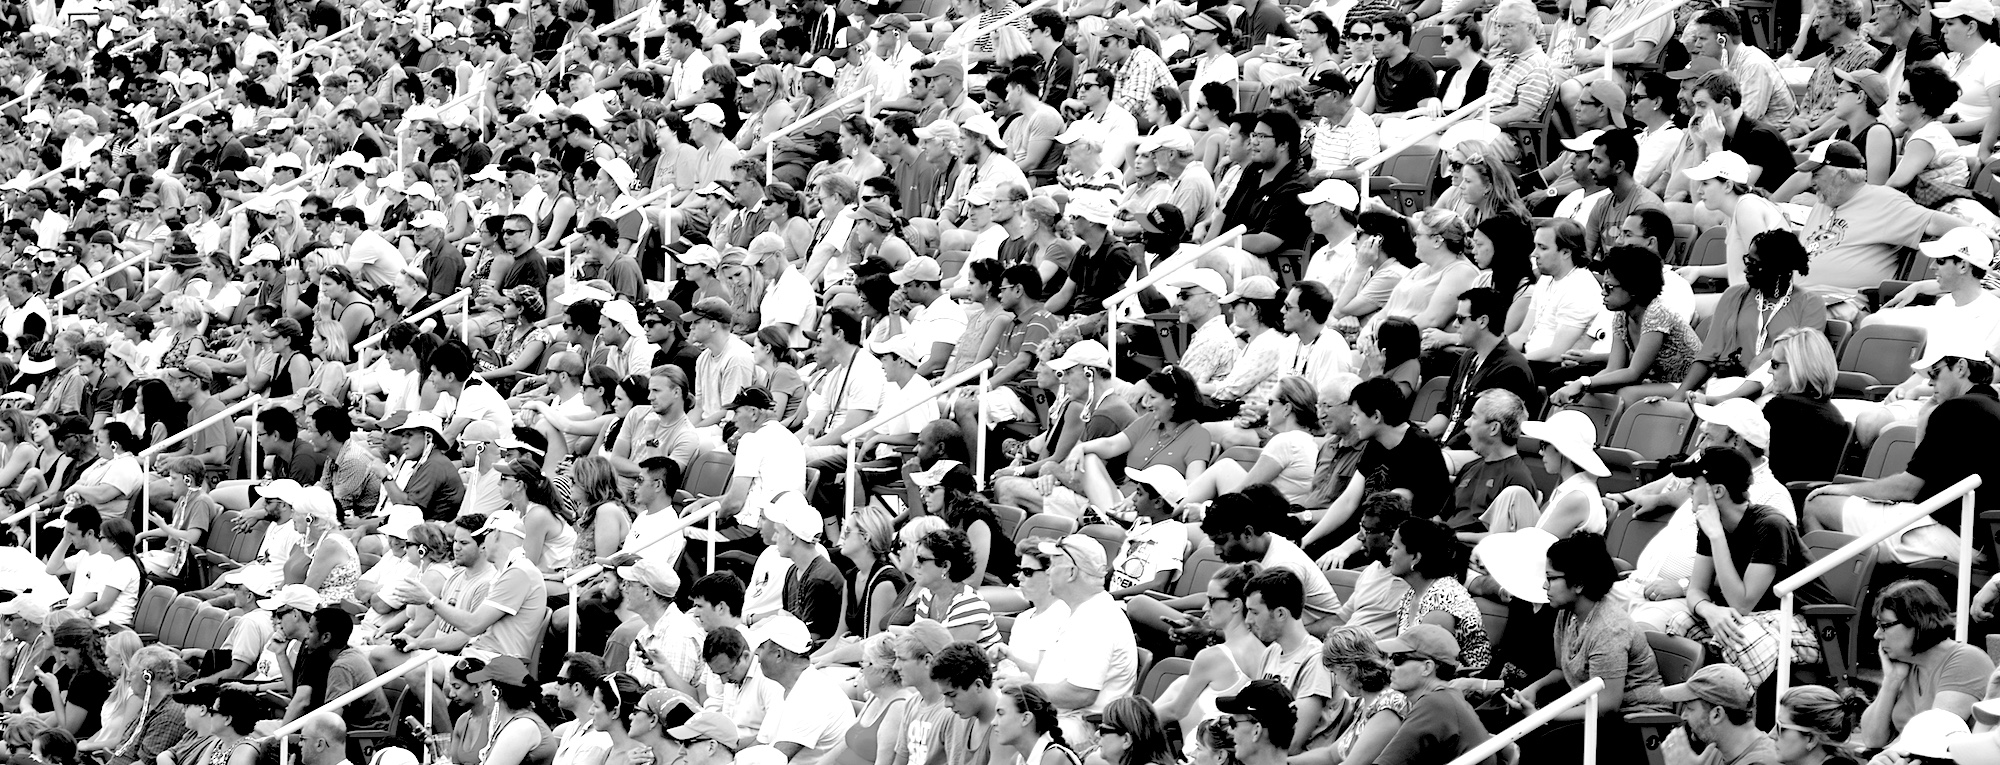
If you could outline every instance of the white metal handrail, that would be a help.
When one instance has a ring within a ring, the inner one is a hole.
[[[109,278],[115,274],[150,257],[152,253],[145,251],[103,269],[82,282],[57,294],[55,298],[57,306],[56,310],[60,313],[62,304],[68,299]]]
[[[220,87],[185,103],[174,111],[140,126],[139,132],[143,134],[151,134],[160,127],[192,111],[197,107],[205,104],[210,101],[221,97],[226,91]]]
[[[1547,724],[1558,714],[1580,704],[1585,705],[1584,732],[1580,762],[1584,765],[1595,765],[1596,761],[1599,720],[1599,693],[1605,686],[1604,678],[1594,677],[1581,685],[1576,687],[1558,699],[1452,760],[1447,765],[1472,765],[1485,761],[1505,747]]]
[[[1792,628],[1796,611],[1795,594],[1798,589],[1859,555],[1872,554],[1875,547],[1888,537],[1903,533],[1909,526],[1922,520],[1955,501],[1961,503],[1959,535],[1959,552],[1955,618],[1956,624],[1955,639],[1963,643],[1969,639],[1974,523],[1976,518],[1975,493],[1984,480],[1976,472],[1957,482],[1923,502],[1904,512],[1897,522],[1882,525],[1817,560],[1773,586],[1772,590],[1780,597],[1779,648],[1777,667],[1777,694],[1780,699],[1789,687],[1792,658]],[[1858,613],[1852,618],[1861,619],[1867,615]]]
[[[437,314],[459,301],[469,301],[472,293],[472,288],[466,288],[447,296],[431,306],[405,317],[401,323],[413,324]],[[385,338],[388,330],[385,330],[370,336],[355,344],[353,350],[358,353],[379,343]]]
[[[980,382],[973,404],[978,414],[974,468],[975,480],[983,485],[986,479],[985,461],[986,457],[987,419],[986,407],[977,398],[984,392],[994,366],[993,358],[986,358],[937,383],[931,393],[922,398],[907,402],[892,411],[878,412],[868,420],[850,429],[839,437],[846,447],[845,493],[852,498],[851,505],[859,505],[865,498],[865,494],[859,494],[858,442],[860,438],[900,418],[915,408],[928,404],[975,378]]]
[[[592,34],[600,37],[617,32],[625,26],[637,23],[648,11],[653,9],[651,3],[646,5],[623,16],[591,30]],[[555,56],[550,60],[562,59],[577,47],[577,40],[573,39],[563,43],[557,50]]]
[[[1196,262],[1202,257],[1231,242],[1240,245],[1243,235],[1247,233],[1247,227],[1240,223],[1192,250],[1171,256],[1152,268],[1149,273],[1126,288],[1115,293],[1104,301],[1106,312],[1106,348],[1115,365],[1117,357],[1117,339],[1118,330],[1116,321],[1118,305],[1175,272]]]
[[[156,456],[169,448],[192,437],[201,430],[218,423],[227,421],[237,414],[265,402],[265,397],[261,394],[252,394],[221,411],[161,440],[140,451],[137,456],[143,459]]]
[[[1614,31],[1598,38],[1605,46],[1605,57],[1604,66],[1608,72],[1614,67],[1613,56],[1615,49],[1611,42],[1635,33],[1641,27],[1667,14],[1672,13],[1688,0],[1669,0]],[[1663,46],[1668,42],[1664,40],[1657,44]]]
[[[835,113],[850,103],[870,97],[875,91],[875,86],[869,85],[832,101],[825,106],[767,135],[763,139],[765,146],[765,167],[766,173],[765,184],[769,185],[775,181],[775,144],[778,139],[790,135]]]
[[[980,25],[977,16],[972,18],[973,29],[959,55],[961,66],[969,71],[971,67],[970,57],[972,49],[977,46],[977,41],[982,37],[992,33],[1003,27],[1013,23],[1039,9],[1053,5],[1053,0],[1036,0],[1038,1],[1021,7],[1000,18],[990,25]]]
[[[0,104],[0,110],[10,109],[27,101],[38,91],[44,79],[44,73],[38,72],[24,84],[21,95]]]
[[[652,540],[629,551],[621,550],[611,555],[619,555],[628,552],[636,555],[699,523],[706,522],[709,539],[705,540],[708,546],[708,569],[714,571],[716,563],[716,517],[720,507],[720,503],[710,503],[702,509],[673,521],[666,530]],[[577,649],[578,620],[574,609],[578,602],[576,587],[605,570],[602,564],[592,563],[573,572],[564,579],[564,585],[569,590],[572,613],[569,623],[567,639],[568,651],[574,653]]]
[[[433,718],[434,663],[441,656],[436,651],[424,650],[411,656],[401,664],[356,687],[274,730],[267,737],[278,741],[278,760],[280,765],[290,765],[289,736],[300,731],[316,715],[337,711],[365,695],[379,690],[392,680],[402,677],[420,667],[426,672],[424,695],[424,721],[427,726]]]
[[[279,196],[308,181],[309,175],[302,172],[300,176],[294,179],[263,190],[225,208],[216,216],[218,220],[226,221],[239,210],[254,200]]]
[[[1391,146],[1380,151],[1356,165],[1363,182],[1360,191],[1366,196],[1365,179],[1376,169],[1404,151],[1443,131],[1452,125],[1469,117],[1484,114],[1484,109],[1495,98],[1491,93],[1466,103],[1455,111],[1438,119],[1428,130],[1410,135]]]

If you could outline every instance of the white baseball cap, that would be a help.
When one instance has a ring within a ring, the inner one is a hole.
[[[1693,404],[1693,413],[1705,422],[1723,426],[1760,449],[1769,451],[1771,434],[1770,425],[1761,408],[1753,400],[1745,398],[1732,398],[1715,405]]]
[[[1918,247],[1923,254],[1932,259],[1958,258],[1984,271],[1992,269],[1995,254],[1992,240],[1980,229],[1970,226],[1962,226],[1949,230],[1937,240],[1919,243]]]
[[[1229,294],[1225,279],[1218,271],[1208,268],[1191,268],[1172,275],[1165,280],[1166,285],[1172,287],[1198,287],[1220,299]]]
[[[1703,181],[1717,178],[1735,183],[1748,184],[1750,176],[1750,165],[1742,156],[1732,151],[1722,151],[1708,155],[1700,164],[1682,171],[1687,178],[1694,181]]]

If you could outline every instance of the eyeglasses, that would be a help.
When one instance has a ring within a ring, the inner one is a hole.
[[[1249,137],[1253,140],[1275,141],[1275,135],[1268,132],[1252,132]]]
[[[1607,281],[1601,284],[1601,293],[1608,295],[1615,291],[1623,289],[1621,284]]]
[[[922,564],[939,565],[941,561],[937,558],[920,554],[915,558],[918,563]]]
[[[1017,568],[1017,572],[1016,577],[1017,581],[1023,582],[1034,575],[1041,573],[1047,570],[1046,568],[1021,566]]]
[[[1894,619],[1877,619],[1877,629],[1880,631],[1885,631],[1893,627],[1906,625],[1905,622]]]

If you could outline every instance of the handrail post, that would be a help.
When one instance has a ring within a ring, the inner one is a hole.
[[[288,734],[283,736],[277,736],[278,742],[278,761],[279,765],[290,765],[290,749],[288,744],[289,738]]]
[[[716,546],[717,523],[715,512],[708,512],[706,521],[708,536],[707,542],[708,550],[707,561],[709,570],[715,571],[717,553]]]
[[[143,452],[140,456],[142,471],[142,503],[139,514],[140,518],[140,524],[139,533],[143,534],[149,530],[151,517],[150,511],[152,455]]]
[[[1780,595],[1780,609],[1781,615],[1777,638],[1778,642],[1778,652],[1776,672],[1776,694],[1774,698],[1781,700],[1790,687],[1791,666],[1793,657],[1792,644],[1794,626],[1793,621],[1796,609],[1794,592],[1786,592]]]
[[[1600,722],[1599,717],[1599,693],[1592,693],[1585,698],[1583,702],[1585,708],[1584,731],[1582,750],[1582,765],[1596,765]]]
[[[979,488],[987,488],[990,483],[987,476],[987,447],[989,416],[983,399],[989,387],[991,370],[988,368],[981,371],[979,384],[973,395],[973,405],[976,410],[977,426],[975,457],[975,479]]]
[[[264,399],[256,398],[251,410],[252,414],[249,424],[249,435],[247,448],[249,460],[249,478],[254,481],[262,479],[261,457],[258,442],[260,426],[260,418],[263,411]],[[276,370],[281,374],[284,370]]]
[[[577,652],[578,632],[578,622],[580,618],[580,603],[576,583],[566,579],[564,583],[568,586],[571,615],[568,620],[567,635],[567,653],[573,653]]]
[[[846,454],[843,483],[843,495],[846,505],[842,512],[843,517],[850,515],[853,510],[863,505],[867,496],[860,485],[858,466],[859,449],[855,442],[850,441],[845,444]]]
[[[435,685],[435,662],[427,662],[425,666],[424,720],[426,731],[434,719],[433,699]],[[423,762],[428,765],[433,761],[435,747],[430,740],[430,736],[425,734],[422,748],[423,754]]]
[[[1574,688],[1555,701],[1533,712],[1526,717],[1450,761],[1447,765],[1474,765],[1485,761],[1505,747],[1546,724],[1563,711],[1593,699],[1604,689],[1606,683],[1602,677],[1594,677]],[[1591,711],[1586,720],[1586,741],[1594,741],[1596,716],[1594,705],[1586,708]],[[1586,743],[1584,762],[1589,765],[1593,762],[1595,747]]]
[[[763,138],[765,145],[765,182],[767,186],[775,182],[775,144],[777,140],[835,113],[849,103],[872,96],[876,88],[870,84],[835,100],[820,108],[769,134]]]
[[[29,522],[27,526],[31,552],[35,557],[40,558],[39,544],[40,518],[40,505],[34,505],[29,508]]]
[[[1959,551],[1955,635],[1958,642],[1969,643],[1969,625],[1971,610],[1971,597],[1972,563],[1974,559],[1973,542],[1976,515],[1974,491],[1967,491],[1960,497],[1961,511],[1959,534]]]

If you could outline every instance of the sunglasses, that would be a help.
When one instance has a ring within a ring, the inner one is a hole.
[[[1097,732],[1100,736],[1111,735],[1123,735],[1123,731],[1115,726],[1105,725],[1101,724],[1095,727]]]
[[[1458,38],[1456,36],[1448,35],[1443,35],[1440,39],[1443,44],[1448,46],[1455,43]]]
[[[1896,102],[1899,104],[1910,104],[1914,102],[1913,96],[1908,93],[1898,93],[1896,97]]]
[[[916,556],[916,561],[923,564],[939,565],[941,561],[937,558],[920,554]]]

